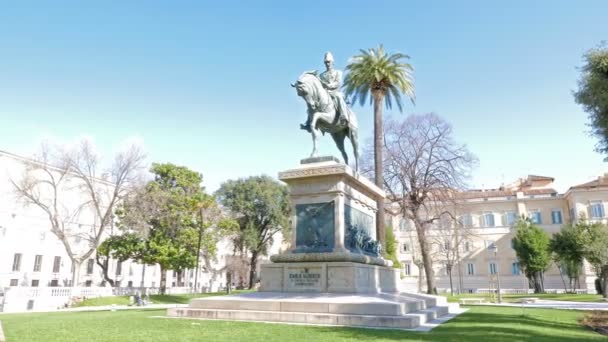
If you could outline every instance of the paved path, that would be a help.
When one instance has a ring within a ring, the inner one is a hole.
[[[0,315],[5,314],[34,313],[32,312],[83,312],[92,311],[131,310],[154,309],[164,309],[180,307],[187,307],[189,304],[150,304],[145,306],[139,306],[117,305],[94,306],[90,306],[70,308],[65,309],[53,310],[33,310],[21,312],[0,312]]]
[[[5,337],[4,335],[1,320],[0,322],[0,342],[5,342]]]
[[[566,301],[544,300],[538,300],[534,303],[503,303],[499,304],[493,303],[489,303],[475,304],[478,305],[502,306],[515,307],[536,308],[557,309],[580,310],[608,310],[608,302],[580,302]]]

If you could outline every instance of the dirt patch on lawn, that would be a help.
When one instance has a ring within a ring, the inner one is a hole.
[[[585,314],[585,316],[581,319],[579,321],[581,324],[590,328],[603,335],[608,335],[608,311],[592,311]]]

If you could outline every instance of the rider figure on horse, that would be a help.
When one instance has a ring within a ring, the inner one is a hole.
[[[324,56],[324,63],[327,70],[320,74],[319,78],[323,87],[327,90],[331,97],[337,114],[338,124],[347,125],[350,121],[350,111],[344,99],[344,97],[340,90],[342,79],[342,71],[334,69],[334,59],[331,52],[326,52]],[[302,129],[309,131],[311,130],[310,123],[312,113],[309,113],[306,123],[300,125]]]

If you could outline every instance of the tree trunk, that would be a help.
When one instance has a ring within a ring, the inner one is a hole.
[[[422,282],[423,276],[424,266],[421,262],[417,262],[416,265],[418,269],[418,292],[422,292]]]
[[[423,259],[424,266],[426,278],[427,288],[427,294],[437,294],[437,291],[435,285],[434,272],[432,266],[432,262],[428,246],[424,242],[424,248],[421,244],[421,252]]]
[[[79,276],[81,265],[81,261],[74,259],[72,259],[72,270],[71,268],[72,274],[71,287],[76,287],[78,286]]]
[[[559,273],[560,271],[560,276],[563,283],[565,292],[568,293],[569,290],[567,285],[566,284],[563,274],[562,269],[562,267],[558,267]],[[569,282],[571,286],[572,283],[572,278],[569,278]]]
[[[258,253],[257,251],[253,251],[251,256],[250,263],[249,285],[249,289],[253,289],[255,282],[257,265]]]
[[[608,298],[608,290],[607,292],[608,286],[608,267],[604,266],[602,270],[602,294],[603,298]]]
[[[382,107],[385,96],[378,91],[373,91],[374,103],[374,153],[375,175],[375,184],[382,189],[384,189],[383,158],[383,118]],[[385,204],[383,199],[377,202],[378,209],[376,217],[376,238],[380,243],[384,250],[386,246],[384,210]]]
[[[534,289],[534,293],[543,293],[544,291],[544,289],[542,279],[542,273],[540,272],[534,272],[533,275]]]
[[[144,263],[142,263],[142,270],[140,286],[143,290],[145,283],[145,276],[146,264]]]
[[[426,241],[426,233],[423,225],[418,218],[417,211],[414,211],[414,215],[415,219],[414,222],[416,227],[422,260],[424,267],[426,277],[427,289],[427,294],[435,294],[437,293],[435,285],[434,273],[432,265],[432,261],[430,253],[430,247]]]
[[[450,296],[453,296],[454,294],[453,285],[452,274],[452,270],[451,267],[448,271],[450,284]]]
[[[100,258],[99,254],[96,254],[95,260],[102,270],[102,274],[105,281],[109,283],[111,287],[115,287],[115,283],[113,279],[109,277],[108,270],[109,272],[109,258],[107,257],[103,257],[106,258],[102,261]]]
[[[457,256],[457,260],[456,265],[457,265],[458,285],[458,289],[457,293],[460,294],[462,293],[463,283],[463,281],[461,269],[461,258],[458,249],[456,250]]]
[[[164,295],[165,293],[166,295],[166,277],[167,279],[166,272],[167,271],[161,264],[160,269],[161,274],[160,283],[160,294]]]

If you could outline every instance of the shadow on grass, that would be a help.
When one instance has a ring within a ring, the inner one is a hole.
[[[568,342],[597,340],[604,340],[601,335],[594,336],[592,331],[575,323],[549,321],[529,316],[486,313],[468,313],[454,319],[443,325],[434,329],[430,332],[409,332],[393,330],[364,329],[360,328],[319,328],[340,335],[340,338],[358,340],[385,339],[391,341],[532,341],[536,342],[551,341],[564,341]]]

